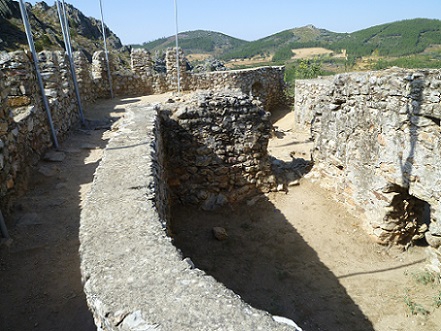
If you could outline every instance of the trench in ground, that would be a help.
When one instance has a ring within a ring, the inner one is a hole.
[[[291,187],[288,193],[275,192],[212,211],[203,211],[194,206],[173,203],[171,207],[171,229],[174,243],[182,252],[184,257],[190,257],[196,267],[203,270],[232,290],[253,307],[267,311],[272,314],[290,318],[305,330],[366,330],[412,330],[416,327],[421,330],[441,329],[440,311],[434,309],[429,317],[410,313],[405,298],[410,296],[422,302],[419,298],[429,298],[430,289],[415,282],[415,275],[421,271],[426,261],[424,249],[420,247],[413,247],[404,252],[396,248],[381,246],[372,241],[361,226],[361,220],[336,203],[330,192],[323,190],[310,178],[301,178],[300,185]],[[310,145],[308,134],[295,133],[292,129],[293,118],[291,112],[277,122],[276,136],[270,142],[269,151],[278,165],[304,165],[304,159],[308,160]],[[221,241],[214,239],[212,227],[224,227],[228,234],[228,239]]]

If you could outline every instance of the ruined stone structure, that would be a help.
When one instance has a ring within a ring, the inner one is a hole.
[[[48,149],[52,144],[49,124],[41,100],[34,72],[28,56],[23,52],[15,52],[10,54],[2,53],[0,60],[0,77],[1,99],[0,110],[0,193],[1,207],[7,209],[9,193],[23,189],[28,177],[29,166],[36,163],[44,151]],[[61,139],[78,119],[68,61],[62,53],[41,52],[38,57],[41,62],[41,72],[56,131]]]
[[[197,205],[209,210],[228,202],[238,201],[257,190],[268,191],[278,184],[271,171],[266,149],[270,131],[268,110],[285,102],[282,67],[268,67],[259,69],[197,74],[182,71],[182,90],[210,90],[182,103],[170,103],[158,111],[154,107],[129,111],[120,126],[121,130],[110,142],[96,175],[92,189],[81,215],[81,266],[86,295],[99,330],[209,330],[220,328],[231,330],[298,330],[293,322],[284,320],[288,325],[277,323],[281,319],[250,307],[231,291],[198,269],[175,248],[166,234],[170,198]],[[365,217],[367,228],[382,243],[394,242],[406,244],[423,236],[435,247],[441,243],[441,150],[440,124],[441,114],[441,71],[409,71],[396,69],[382,72],[343,74],[333,78],[296,82],[296,120],[299,127],[310,129],[314,140],[313,158],[316,164],[311,175],[319,177],[324,185],[335,190],[339,198]],[[23,52],[0,55],[0,188],[1,208],[6,208],[9,194],[25,185],[28,170],[51,145],[50,132],[29,57]],[[62,53],[41,52],[39,56],[46,92],[59,138],[78,123],[78,111],[69,71],[69,63]],[[175,90],[177,84],[176,63],[171,49],[168,54],[167,73],[154,73],[148,52],[135,50],[132,55],[132,70],[111,71],[115,94],[131,96]],[[110,96],[104,54],[96,53],[91,64],[80,54],[75,55],[80,92],[84,103]],[[131,176],[116,179],[112,167],[117,164]],[[183,71],[185,61],[181,59],[178,64]],[[106,251],[109,244],[120,248]]]
[[[118,124],[119,132],[109,142],[102,160],[96,172],[92,189],[82,210],[81,217],[80,239],[81,269],[88,304],[93,314],[98,330],[115,331],[144,330],[258,330],[299,330],[292,321],[250,307],[237,295],[203,271],[198,269],[173,246],[171,240],[166,234],[168,208],[167,177],[179,169],[166,169],[168,144],[177,144],[175,140],[169,142],[163,141],[172,133],[168,132],[169,118],[164,121],[165,109],[160,110],[160,116],[152,105],[128,109],[125,118]],[[207,138],[199,141],[199,150],[204,153],[194,157],[202,161],[212,143]],[[202,109],[194,107],[180,113],[195,116]],[[243,111],[250,109],[252,114],[256,107],[244,103]],[[257,121],[262,117],[257,112],[253,115],[246,115]],[[218,109],[212,105],[212,118],[216,118]],[[190,143],[189,149],[194,151],[195,146],[187,139],[184,144]],[[250,101],[246,98],[238,99],[232,97],[230,101]],[[208,170],[208,163],[206,168],[197,168],[201,173]],[[211,119],[206,113],[200,120]],[[215,171],[227,172],[219,166]],[[208,172],[201,176],[209,176]]]
[[[26,185],[28,170],[52,144],[50,130],[30,56],[22,52],[7,53],[3,52],[0,56],[0,85],[1,89],[0,122],[0,197],[2,210],[6,212],[8,208],[8,196]],[[225,86],[230,86],[237,91],[248,93],[256,86],[260,86],[262,91],[270,90],[262,101],[265,108],[270,109],[276,100],[284,100],[283,81],[283,69],[278,67],[269,67],[254,70],[223,72],[206,74],[210,77],[205,79],[203,74],[194,75],[186,71],[186,62],[180,50],[181,88],[186,91],[209,87],[215,90],[223,90]],[[60,141],[67,131],[78,123],[79,117],[78,106],[70,73],[70,66],[66,56],[59,52],[41,52],[39,55],[40,67],[57,135]],[[132,69],[116,71],[113,65],[110,67],[114,94],[118,96],[132,96],[175,91],[177,83],[175,50],[170,49],[167,54],[167,73],[157,73],[153,71],[150,54],[142,50],[134,50],[132,54]],[[78,52],[74,54],[78,83],[83,104],[87,104],[101,98],[110,97],[108,75],[103,51],[93,54],[92,63],[88,63],[84,55]],[[198,86],[198,82],[210,82],[209,85]]]
[[[206,92],[197,95],[191,100],[162,111],[167,168],[170,172],[168,180],[169,187],[175,198],[183,203],[200,204],[204,210],[210,210],[228,203],[234,203],[253,193],[257,190],[267,192],[277,186],[276,180],[272,174],[270,161],[267,151],[267,147],[271,130],[270,113],[263,110],[260,101],[252,99],[248,95],[240,94],[210,93]]]
[[[428,242],[437,248],[441,242],[441,133],[440,129],[441,111],[441,70],[410,71],[397,68],[379,72],[340,74],[331,79],[308,81],[296,81],[296,119],[298,127],[311,129],[314,142],[313,156],[315,163],[315,174],[323,185],[334,190],[340,199],[364,216],[368,231],[382,243],[392,242],[405,244],[426,235]]]

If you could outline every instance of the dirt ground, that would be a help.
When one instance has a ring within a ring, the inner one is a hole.
[[[184,206],[175,206],[172,211],[175,243],[196,265],[222,282],[253,306],[294,320],[307,331],[330,330],[359,331],[406,331],[415,330],[428,331],[441,330],[441,308],[437,309],[435,298],[441,290],[427,275],[423,268],[427,263],[424,247],[411,247],[407,252],[379,246],[371,241],[360,227],[360,220],[334,201],[332,195],[304,177],[298,186],[291,187],[288,193],[272,193],[252,201],[213,212],[206,212]],[[163,95],[101,102],[84,110],[91,125],[89,129],[75,130],[60,146],[66,157],[63,162],[40,162],[35,168],[28,192],[17,200],[7,222],[13,241],[9,247],[0,247],[0,330],[95,330],[82,289],[79,267],[78,242],[79,220],[82,202],[90,187],[107,141],[112,135],[110,124],[124,114],[124,109],[137,102],[149,103],[167,100],[170,95]],[[274,158],[287,162],[298,162],[308,158],[310,145],[307,134],[295,133],[292,129],[293,118],[290,112],[277,122],[276,137],[272,139],[269,149]],[[229,237],[226,241],[216,241],[211,234],[214,226],[226,227]]]
[[[88,128],[74,130],[66,140],[60,144],[60,150],[67,157],[61,162],[53,162],[41,161],[33,170],[27,193],[16,200],[11,214],[6,217],[9,233],[13,240],[9,247],[0,245],[0,331],[21,331],[30,330],[83,331],[96,330],[91,313],[88,310],[81,282],[79,254],[79,222],[82,203],[92,184],[93,176],[102,156],[103,150],[112,134],[110,129],[111,124],[124,114],[125,108],[137,102],[157,102],[166,100],[170,95],[162,95],[138,98],[106,100],[85,108]]]
[[[427,331],[441,330],[441,291],[441,287],[424,268],[428,264],[425,247],[412,247],[406,251],[380,246],[372,241],[361,227],[361,221],[336,202],[331,193],[321,188],[309,179],[303,178],[298,186],[290,187],[288,193],[269,193],[256,202],[252,201],[214,212],[208,212],[177,205],[172,210],[172,228],[175,235],[175,243],[196,265],[232,289],[251,305],[274,314],[291,318],[305,330],[354,331],[412,331],[416,330]],[[269,151],[276,159],[288,162],[299,162],[303,158],[308,159],[311,145],[308,134],[292,131],[293,113],[289,113],[276,122],[276,136],[270,142]],[[225,227],[229,237],[223,242],[213,238],[212,227]]]

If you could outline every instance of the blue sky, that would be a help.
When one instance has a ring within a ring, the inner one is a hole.
[[[259,39],[280,31],[310,24],[335,32],[352,32],[372,26],[404,19],[417,18],[432,18],[441,19],[441,0],[339,0],[233,0],[177,0],[178,6],[178,23],[180,32],[200,29],[220,32],[249,41]],[[123,1],[109,0],[102,0],[105,24],[122,39],[123,44],[140,43],[154,40],[161,37],[167,37],[175,33],[174,0],[127,0]],[[99,0],[64,0],[81,10],[86,15],[100,19]],[[53,6],[54,0],[47,0],[46,3]],[[30,1],[33,5],[37,1]]]

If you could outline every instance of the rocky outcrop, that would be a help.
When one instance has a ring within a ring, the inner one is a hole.
[[[13,17],[18,17],[19,13],[18,2],[10,0],[0,0],[0,20],[3,19],[9,19]]]
[[[37,3],[33,6],[29,4],[26,5],[37,51],[45,50],[64,50],[64,43],[58,17],[57,9],[56,5],[48,6],[45,1]],[[73,6],[66,3],[65,7],[69,18],[70,29],[73,30],[78,37],[72,39],[72,46],[75,51],[83,51],[90,62],[93,53],[99,50],[102,44],[101,21],[91,17],[87,17],[80,11]],[[3,50],[9,51],[18,49],[27,48],[27,40],[23,28],[18,2],[10,0],[0,0],[0,22],[2,33],[0,43],[0,51]],[[117,55],[123,60],[129,57],[127,50],[122,48],[123,46],[119,38],[106,26],[106,32],[108,44],[110,50],[122,50],[121,54]]]
[[[313,155],[316,166],[314,172],[325,186],[332,188],[345,203],[363,214],[368,230],[382,243],[395,243],[406,244],[423,237],[425,232],[429,230],[427,236],[441,237],[441,135],[440,131],[441,109],[440,89],[441,83],[441,72],[437,70],[425,70],[415,71],[396,69],[378,72],[342,74],[316,84],[298,81],[296,91],[296,112],[305,114],[296,116],[300,126],[304,126],[310,117],[314,146]],[[314,97],[314,106],[308,99],[309,94]]]

